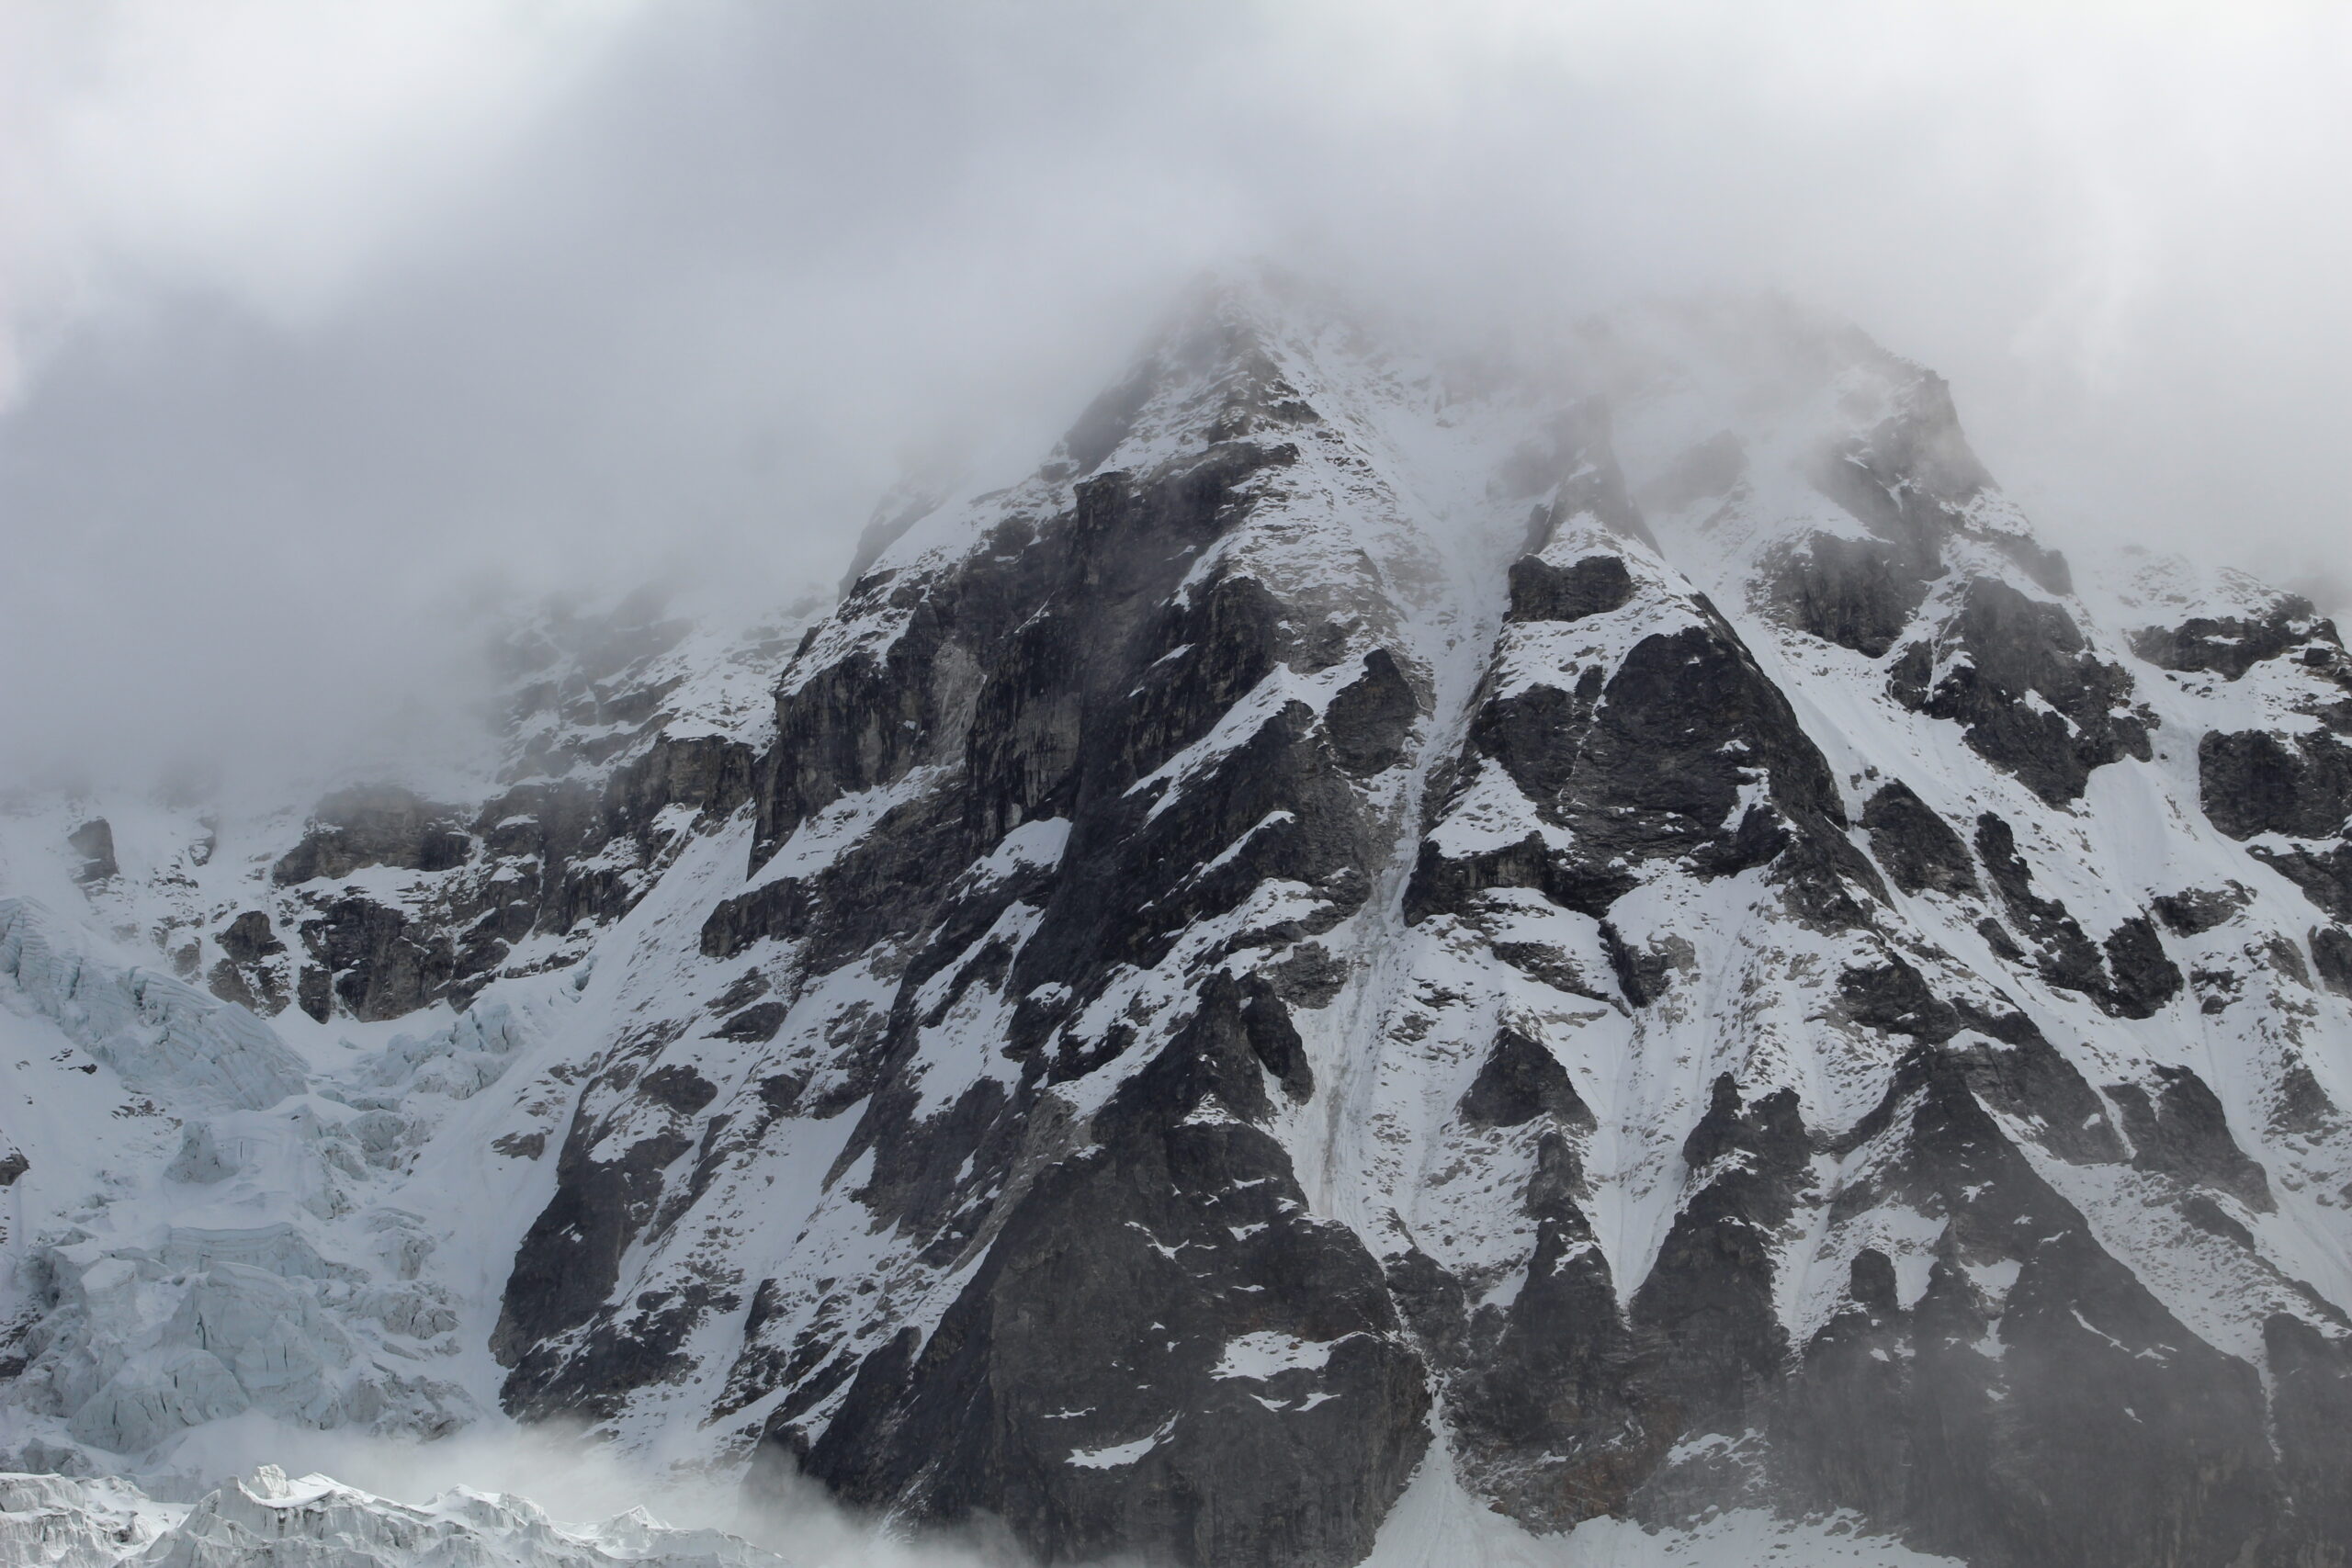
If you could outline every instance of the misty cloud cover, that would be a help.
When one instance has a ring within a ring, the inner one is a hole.
[[[2124,537],[2232,558],[2344,606],[2352,597],[2342,464],[2352,349],[2352,214],[2340,191],[2352,130],[2352,10],[2315,4],[1469,4],[1193,0],[1183,5],[771,3],[766,0],[0,0],[0,723],[14,772],[160,767],[186,755],[323,761],[408,714],[456,708],[488,608],[661,579],[723,615],[750,618],[834,580],[876,494],[909,469],[1022,472],[1200,269],[1262,257],[1479,341],[1661,290],[1779,288],[1838,311],[1950,378],[1978,451],[2059,546]]]

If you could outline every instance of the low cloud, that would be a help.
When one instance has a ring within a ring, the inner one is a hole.
[[[242,0],[223,6],[0,0],[0,468],[1,731],[24,764],[134,767],[172,751],[333,764],[403,705],[448,712],[482,606],[663,578],[747,620],[837,573],[873,498],[910,465],[1015,473],[1035,458],[1190,275],[1260,256],[1477,338],[1654,291],[1772,288],[1841,312],[1951,378],[1979,450],[2061,545],[2122,536],[2221,556],[2343,596],[2342,367],[2352,360],[2352,211],[2330,197],[2351,129],[2352,12],[2315,4],[1421,4],[1214,0],[1180,7],[679,0],[670,5]]]
[[[277,1422],[238,1418],[196,1429],[175,1459],[183,1484],[150,1481],[149,1485],[192,1498],[270,1463],[292,1474],[317,1473],[392,1502],[422,1507],[457,1488],[521,1498],[563,1527],[590,1529],[635,1508],[673,1529],[721,1530],[763,1548],[794,1568],[1023,1568],[1033,1561],[1001,1529],[918,1529],[847,1508],[785,1465],[763,1466],[752,1485],[739,1474],[665,1464],[660,1453],[630,1454],[594,1439],[586,1429],[559,1422],[526,1428],[497,1420],[432,1441],[399,1440],[347,1431],[298,1431]]]

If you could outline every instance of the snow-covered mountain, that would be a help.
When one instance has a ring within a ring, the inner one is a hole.
[[[422,1435],[565,1416],[629,1450],[770,1488],[791,1472],[906,1523],[992,1531],[1041,1559],[1340,1565],[1566,1547],[1590,1560],[2318,1564],[2352,1561],[2352,660],[2308,603],[2145,555],[2070,569],[1972,456],[1943,381],[1836,322],[1754,300],[1630,311],[1516,360],[1422,358],[1287,285],[1209,290],[1027,479],[985,494],[888,504],[839,605],[731,639],[626,607],[517,636],[503,753],[477,778],[349,782],[310,807],[243,819],[157,801],[40,799],[0,819],[0,1126],[9,1143],[4,1459],[28,1470],[198,1478],[221,1423]]]

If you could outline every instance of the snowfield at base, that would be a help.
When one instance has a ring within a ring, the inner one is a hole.
[[[1005,1568],[1006,1557],[866,1530],[819,1513],[799,1529],[788,1515],[761,1520],[762,1546],[719,1529],[673,1528],[639,1506],[594,1523],[560,1522],[522,1496],[457,1487],[415,1506],[373,1495],[317,1473],[290,1478],[276,1466],[261,1466],[187,1505],[154,1500],[128,1480],[0,1473],[0,1558],[15,1568]],[[1623,1521],[1593,1520],[1563,1536],[1531,1536],[1424,1467],[1392,1514],[1365,1568],[1951,1568],[1955,1560],[1921,1554],[1858,1530],[1852,1518],[1792,1523],[1757,1510],[1731,1511],[1691,1530],[1652,1532]],[[1071,1464],[1108,1468],[1129,1464],[1156,1439],[1145,1438],[1125,1450],[1071,1456]]]
[[[188,1505],[158,1504],[124,1481],[77,1481],[51,1475],[0,1474],[0,1554],[23,1568],[786,1568],[788,1562],[719,1531],[673,1529],[637,1507],[593,1525],[559,1524],[524,1498],[458,1488],[414,1506],[379,1497],[315,1473],[290,1479],[275,1466],[263,1466]]]
[[[1384,1524],[1366,1568],[1962,1568],[1958,1560],[1916,1552],[1883,1536],[1868,1534],[1849,1516],[1797,1522],[1778,1517],[1762,1509],[1727,1510],[1694,1529],[1653,1530],[1618,1519],[1591,1519],[1561,1535],[1532,1535],[1461,1489],[1435,1454],[1420,1468]]]

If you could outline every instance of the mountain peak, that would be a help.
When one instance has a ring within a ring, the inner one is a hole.
[[[256,820],[204,822],[95,799],[0,819],[9,858],[91,931],[10,904],[0,982],[39,1046],[0,1057],[0,1089],[57,1109],[0,1154],[25,1215],[6,1440],[98,1470],[165,1466],[174,1444],[232,1416],[416,1433],[483,1419],[575,1416],[634,1452],[682,1453],[761,1490],[789,1473],[904,1522],[1001,1529],[1038,1558],[1346,1568],[1421,1529],[1509,1552],[1644,1526],[1697,1563],[1735,1560],[1723,1520],[1815,1548],[1860,1521],[1887,1550],[2000,1564],[2316,1561],[2352,1528],[2352,1288],[2340,1195],[2352,1180],[2352,682],[2335,630],[2303,603],[2149,567],[2075,584],[1970,450],[1948,386],[1850,329],[1771,299],[1651,306],[1507,356],[1448,356],[1389,339],[1324,299],[1245,280],[1205,286],[1030,477],[979,494],[894,496],[842,600],[797,637],[709,638],[642,608],[530,642],[511,773],[471,794],[349,790]]]

